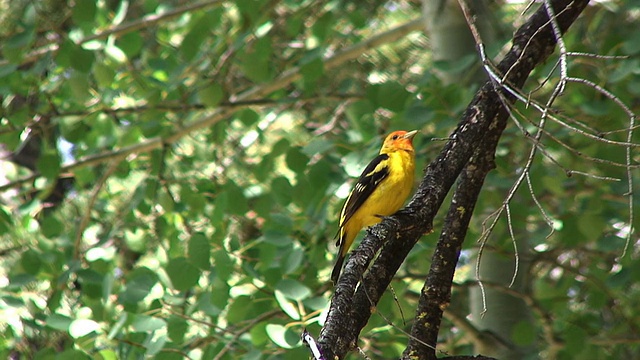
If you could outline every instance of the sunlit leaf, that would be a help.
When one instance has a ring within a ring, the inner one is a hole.
[[[73,337],[73,338],[77,338],[82,337],[94,332],[98,332],[101,328],[100,324],[92,320],[88,319],[78,319],[71,322],[69,326],[69,335]]]
[[[166,327],[166,321],[160,318],[149,316],[141,315],[137,315],[131,324],[132,330],[139,332],[149,332],[161,329]]]
[[[65,332],[69,330],[69,327],[73,321],[73,319],[67,316],[60,314],[55,313],[48,316],[45,322],[47,326],[57,330],[63,331]]]
[[[282,292],[276,290],[274,295],[277,302],[281,310],[294,320],[300,320],[300,315],[296,306],[294,303],[286,299]]]
[[[277,324],[270,324],[266,326],[266,330],[267,334],[272,341],[279,346],[285,348],[289,349],[297,346],[300,342],[299,336],[289,329],[281,325]]]

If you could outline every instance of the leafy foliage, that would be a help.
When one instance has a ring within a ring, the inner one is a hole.
[[[88,358],[231,359],[303,358],[309,354],[299,340],[303,327],[318,335],[332,291],[329,281],[337,214],[352,181],[379,147],[379,136],[394,129],[420,129],[418,160],[425,164],[440,148],[431,138],[447,136],[473,93],[474,86],[445,85],[429,69],[442,65],[432,63],[425,36],[414,32],[391,40],[337,66],[329,66],[324,58],[419,16],[421,10],[415,2],[289,1],[251,1],[186,3],[182,1],[2,1],[0,92],[3,101],[0,140],[7,154],[21,155],[1,164],[8,183],[38,173],[37,177],[2,188],[1,223],[0,357],[20,353],[29,358]],[[536,308],[536,326],[518,325],[511,340],[520,345],[538,341],[541,355],[559,345],[558,358],[632,358],[640,353],[637,305],[638,251],[632,247],[621,257],[630,225],[625,182],[577,175],[566,177],[568,170],[624,180],[625,148],[583,136],[558,123],[550,123],[543,147],[562,168],[545,156],[536,157],[531,172],[532,188],[557,229],[553,236],[526,187],[517,192],[511,216],[517,237],[526,239],[535,259],[532,268],[519,270],[531,281],[528,296]],[[571,76],[593,80],[613,93],[637,112],[640,86],[636,36],[627,30],[637,24],[638,2],[618,2],[606,8],[595,4],[565,39],[572,51],[630,56],[624,59],[581,58],[570,63]],[[397,299],[388,293],[375,308],[396,326],[375,315],[363,333],[359,346],[374,358],[399,357],[406,342],[402,317],[411,317],[427,268],[434,237],[428,236],[415,249],[393,283]],[[531,145],[511,123],[498,151],[497,167],[487,182],[464,250],[476,250],[483,222],[501,203],[527,158]],[[628,119],[613,102],[590,88],[571,83],[561,101],[562,119],[576,119],[615,141],[626,142]],[[451,310],[465,317],[472,264],[464,251]],[[452,353],[469,352],[470,340],[454,325],[442,332],[442,348]],[[490,245],[513,257],[507,224],[501,221],[491,234]],[[553,88],[543,80],[554,70],[551,64],[537,71],[527,90],[548,94]],[[524,128],[534,133],[535,115],[522,105]],[[261,86],[270,90],[255,97],[240,97]],[[293,69],[300,75],[289,82],[281,79]],[[557,343],[548,343],[548,331],[557,336]],[[73,179],[73,185],[62,186],[60,178]]]

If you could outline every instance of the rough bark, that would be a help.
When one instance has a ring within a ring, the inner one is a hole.
[[[475,163],[468,161],[473,157],[479,161],[487,156],[492,158],[494,153],[487,135],[501,135],[500,124],[506,122],[507,116],[493,82],[487,82],[477,93],[439,156],[429,164],[419,188],[407,207],[393,216],[386,218],[378,225],[370,229],[359,247],[354,250],[336,287],[326,322],[318,342],[325,359],[341,359],[355,347],[360,331],[366,324],[372,313],[370,309],[377,303],[406,256],[423,234],[431,232],[433,219],[453,184],[466,166],[466,173],[462,179],[476,176],[470,167]],[[531,71],[554,51],[556,42],[546,11],[541,6],[514,35],[512,47],[498,66],[498,71],[506,76],[505,82],[516,88],[521,88]],[[465,235],[461,233],[438,243],[436,254],[447,254],[453,258],[434,261],[440,269],[429,274],[429,283],[438,284],[438,289],[444,289],[438,299],[425,295],[425,311],[435,311],[435,317],[427,324],[429,331],[416,331],[418,338],[428,344],[436,344],[442,310],[440,305],[448,303],[452,278],[457,258],[457,251],[445,250],[440,247],[460,248]],[[557,21],[562,31],[566,31],[587,5],[588,0],[556,0],[551,2],[558,16]],[[420,350],[415,346],[407,352],[419,351],[411,358],[427,358],[426,353],[433,353],[432,349]],[[381,247],[380,253],[366,273],[366,269]],[[465,208],[471,210],[474,204],[463,204]],[[364,281],[357,286],[362,276]]]

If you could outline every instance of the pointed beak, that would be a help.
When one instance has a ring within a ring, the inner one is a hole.
[[[408,132],[402,137],[405,139],[407,139],[412,140],[418,132],[418,130],[415,130]]]

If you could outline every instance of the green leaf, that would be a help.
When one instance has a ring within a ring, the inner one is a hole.
[[[88,76],[84,73],[79,71],[74,71],[69,78],[68,83],[67,83],[70,88],[73,95],[76,99],[75,100],[80,102],[90,97],[90,85]]]
[[[8,211],[4,206],[0,205],[0,235],[5,233],[10,229],[13,224],[12,219]]]
[[[277,230],[266,230],[263,235],[260,239],[264,241],[269,244],[276,245],[274,246],[282,247],[290,245],[293,241],[293,239],[287,235],[287,234]]]
[[[32,42],[34,38],[34,28],[30,26],[23,31],[15,33],[6,40],[3,45],[3,56],[8,60],[13,63],[17,63],[21,62],[23,56],[26,50]]]
[[[113,84],[113,80],[116,74],[116,73],[111,67],[107,65],[103,62],[95,62],[93,66],[93,75],[97,82],[100,87],[108,88]]]
[[[162,329],[166,327],[167,325],[166,321],[160,318],[150,316],[142,315],[136,315],[131,325],[132,330],[136,332],[150,332]]]
[[[433,64],[434,68],[442,72],[450,74],[460,74],[468,70],[471,66],[475,64],[477,60],[477,56],[474,52],[469,55],[463,56],[455,60],[451,61],[452,60],[434,61]]]
[[[85,74],[90,72],[95,58],[93,52],[74,45],[69,50],[69,61],[71,66],[76,70],[80,72]]]
[[[173,342],[178,343],[182,343],[189,329],[189,323],[185,319],[175,316],[171,316],[168,321],[167,326],[167,333],[169,337]]]
[[[300,147],[293,147],[289,149],[286,155],[286,162],[288,167],[293,171],[297,173],[303,173],[309,161],[309,157],[308,157],[302,152]]]
[[[389,109],[389,110],[398,112],[404,109],[407,101],[411,94],[406,90],[404,86],[397,82],[393,81],[389,81],[384,83],[372,85],[367,90],[367,96],[374,106]]]
[[[56,313],[49,315],[45,321],[46,326],[56,330],[67,332],[70,326],[73,321],[73,319],[65,315]]]
[[[622,50],[625,55],[634,55],[640,52],[640,35],[636,32],[632,32],[627,34],[626,39],[622,45]]]
[[[291,302],[288,301],[281,291],[276,290],[274,295],[278,304],[283,311],[290,317],[294,320],[301,320],[301,315],[299,314],[297,306]]]
[[[32,249],[29,249],[23,253],[21,257],[21,264],[27,274],[37,275],[39,273],[42,263],[41,256],[40,258],[40,253]]]
[[[119,37],[116,42],[117,47],[123,51],[126,57],[130,59],[135,57],[139,55],[141,51],[144,44],[143,39],[140,32],[130,32]]]
[[[257,19],[261,14],[261,5],[260,1],[256,0],[236,0],[234,3],[235,5],[245,17],[244,19],[251,21],[246,26],[250,25],[257,20]]]
[[[92,360],[91,357],[84,352],[80,350],[74,349],[70,349],[60,352],[55,352],[56,356],[55,359],[60,359],[81,360]],[[37,356],[35,360],[40,360]]]
[[[327,298],[321,297],[311,297],[311,298],[304,299],[303,304],[307,307],[314,310],[322,310],[329,306],[329,301]]]
[[[268,178],[273,175],[274,163],[273,154],[266,154],[259,163],[255,165],[253,172],[257,180],[261,183],[265,183]],[[251,196],[246,196],[249,197]]]
[[[256,303],[248,296],[239,296],[233,300],[233,302],[229,308],[227,318],[230,323],[235,323],[249,319],[253,317],[252,313],[254,312]]]
[[[31,26],[22,31],[17,32],[9,37],[6,41],[4,45],[7,48],[21,48],[25,47],[29,45],[33,39],[34,34],[34,30]]]
[[[72,18],[75,23],[92,23],[95,21],[96,11],[97,10],[95,1],[79,1],[74,3],[72,10]]]
[[[566,350],[571,353],[580,353],[583,348],[585,343],[587,339],[587,333],[582,327],[570,324],[567,324],[566,329],[562,332],[565,342]]]
[[[242,71],[252,82],[261,83],[268,81],[272,78],[272,74],[270,65],[270,61],[273,51],[270,37],[263,37],[256,40],[252,47],[240,55],[241,62],[240,63]]]
[[[260,115],[255,111],[251,109],[247,108],[237,112],[236,115],[245,126],[249,127],[255,124],[259,121],[260,117]]]
[[[124,232],[124,237],[126,245],[133,251],[138,252],[145,252],[147,243],[146,241],[145,234],[141,229],[132,229],[133,231],[129,230]]]
[[[202,295],[198,301],[197,305],[197,309],[201,311],[205,314],[212,317],[218,316],[226,305],[229,297],[228,294],[228,288],[227,291],[221,291],[222,286],[219,287],[215,287],[215,291],[212,293],[206,293]]]
[[[184,38],[180,46],[180,51],[187,61],[191,61],[202,48],[201,44],[205,39],[209,37],[213,29],[214,29],[219,25],[222,14],[222,9],[216,8],[199,14],[197,13],[193,13],[193,18],[190,23],[191,28]]]
[[[205,105],[213,108],[217,106],[223,98],[224,94],[223,90],[221,85],[217,83],[213,83],[203,88],[198,92],[198,96],[201,102]]]
[[[287,152],[289,150],[290,146],[290,141],[285,138],[283,138],[277,141],[273,146],[272,150],[270,154],[272,157],[276,157]]]
[[[113,60],[118,63],[126,63],[128,59],[127,56],[124,51],[114,44],[110,44],[106,46],[105,46],[104,50],[106,55]]]
[[[304,258],[304,250],[300,247],[294,247],[286,256],[284,259],[284,263],[280,266],[285,274],[290,274],[296,271],[301,265]]]
[[[320,42],[322,42],[326,39],[329,34],[333,32],[333,29],[335,24],[335,20],[333,12],[325,12],[321,17],[316,20],[312,27],[312,32],[315,37],[317,37]]]
[[[56,217],[52,215],[47,215],[42,218],[40,222],[40,227],[43,235],[49,239],[53,239],[61,235],[64,230],[64,226],[62,222]]]
[[[259,346],[263,344],[268,340],[268,336],[266,330],[267,323],[265,322],[261,322],[256,325],[252,327],[250,331],[251,341],[254,346]]]
[[[313,93],[315,90],[315,86],[317,81],[324,76],[324,64],[323,60],[319,57],[314,59],[303,63],[300,68],[300,71],[303,77],[305,87],[304,85],[305,92],[309,93]]]
[[[272,341],[277,345],[283,348],[290,349],[297,347],[300,343],[300,339],[299,335],[292,331],[292,329],[286,327],[278,324],[270,324],[266,326],[266,330],[267,334]]]
[[[333,149],[335,145],[334,141],[329,140],[322,138],[314,138],[302,148],[302,152],[306,155],[310,157],[320,154],[324,154],[328,152]]]
[[[4,77],[8,75],[14,74],[19,65],[11,63],[8,63],[0,65],[0,78]]]
[[[372,102],[367,100],[362,100],[351,103],[347,107],[345,113],[350,122],[351,126],[355,129],[360,130],[363,128],[363,123],[371,123],[372,117],[373,112],[374,113],[375,109]]]
[[[228,201],[226,207],[228,215],[244,215],[249,209],[247,202],[243,189],[233,182],[230,181],[225,185],[224,190],[228,195],[228,199],[233,199],[232,201]]]
[[[177,257],[169,260],[166,270],[174,288],[180,291],[186,291],[196,285],[199,279],[200,275],[199,269],[183,257]]]
[[[281,205],[286,206],[291,202],[292,198],[292,194],[293,188],[286,177],[281,176],[276,178],[272,180],[271,185],[272,193],[276,199]]]
[[[606,222],[600,214],[582,213],[578,221],[578,228],[584,237],[588,240],[596,240],[602,236],[606,223]]]
[[[210,263],[211,247],[208,238],[204,234],[200,233],[195,233],[189,241],[189,245],[188,250],[189,260],[197,267],[202,270],[209,270],[211,265]]]
[[[520,321],[513,326],[512,331],[511,337],[514,343],[519,346],[525,347],[533,344],[537,337],[536,331],[536,327],[532,326],[531,321]]]
[[[79,338],[90,334],[96,332],[100,332],[100,324],[92,320],[88,319],[77,319],[72,322],[69,326],[69,335],[74,338]]]
[[[289,299],[299,301],[303,300],[309,297],[312,293],[309,288],[297,281],[292,279],[282,279],[276,286],[276,290],[280,292]]]
[[[110,349],[104,349],[106,350],[101,350],[97,352],[97,356],[92,360],[119,360],[115,351]]]
[[[100,260],[108,261],[112,261],[115,255],[115,248],[109,247],[111,248],[95,247],[88,250],[85,255],[85,259],[89,262],[94,262]]]
[[[112,326],[107,336],[109,340],[113,339],[117,336],[119,336],[123,333],[121,331],[127,323],[127,321],[129,317],[127,312],[121,312],[118,319]]]
[[[60,162],[59,156],[57,152],[46,152],[41,155],[36,164],[36,167],[42,176],[49,179],[57,179],[61,167]]]
[[[83,293],[88,297],[92,299],[99,299],[103,297],[103,284],[105,277],[101,274],[97,272],[92,269],[82,269],[77,272],[78,280],[82,287]]]
[[[404,112],[404,118],[408,123],[412,124],[412,128],[418,129],[425,125],[429,123],[433,120],[435,116],[435,112],[429,107],[417,104],[410,107]]]
[[[226,283],[233,271],[233,262],[230,257],[228,252],[225,249],[214,251],[213,257],[215,262],[213,264],[216,276],[222,281]]]
[[[168,339],[166,334],[160,332],[155,334],[151,339],[146,346],[147,350],[144,356],[148,358],[154,357],[153,358],[161,360],[165,360],[168,358],[182,358],[177,356],[179,354],[174,354],[167,356],[166,355],[160,356],[154,356],[161,352],[165,345]]]
[[[145,267],[141,267],[133,270],[127,278],[125,290],[121,296],[119,296],[120,301],[124,303],[135,303],[144,299],[148,295],[152,288],[158,281],[158,277],[156,273]]]

